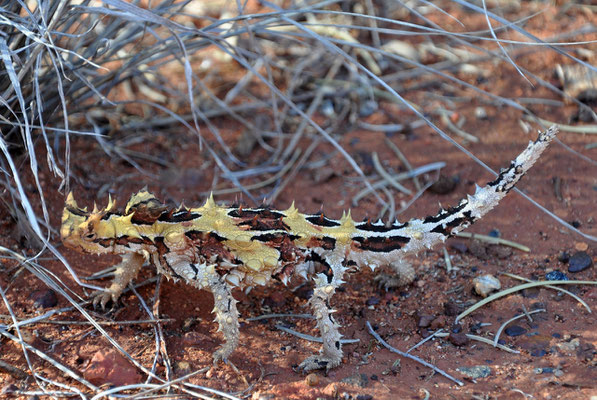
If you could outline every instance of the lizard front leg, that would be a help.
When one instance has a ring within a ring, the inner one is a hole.
[[[114,279],[110,287],[102,291],[92,293],[93,301],[93,305],[95,308],[98,304],[105,309],[106,304],[111,300],[116,303],[121,294],[131,280],[135,278],[138,272],[147,258],[144,254],[138,253],[129,253],[122,256],[122,260],[116,267]]]
[[[215,321],[219,323],[218,331],[222,332],[224,339],[224,344],[213,354],[214,364],[220,361],[226,361],[237,346],[239,341],[239,330],[238,311],[236,306],[237,302],[231,294],[231,286],[226,283],[225,276],[221,276],[216,272],[214,264],[203,263],[199,264],[193,262],[193,257],[183,254],[172,253],[165,256],[166,265],[162,267],[164,272],[179,278],[184,279],[187,283],[200,289],[206,288],[212,292],[214,299],[214,307],[212,311],[215,315]]]
[[[324,368],[328,370],[337,366],[341,363],[343,353],[341,347],[341,335],[339,331],[340,325],[336,323],[332,316],[335,311],[329,305],[332,296],[337,288],[343,283],[342,278],[346,269],[341,263],[336,261],[329,264],[333,275],[330,280],[326,275],[320,273],[314,279],[315,285],[314,292],[309,302],[310,306],[312,307],[323,342],[322,347],[318,354],[309,357],[300,364],[299,368],[304,371],[307,371]]]

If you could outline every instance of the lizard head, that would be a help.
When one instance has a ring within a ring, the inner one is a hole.
[[[79,250],[84,252],[97,254],[114,252],[112,244],[116,236],[116,229],[115,222],[104,218],[107,214],[112,212],[115,208],[115,202],[110,199],[108,205],[105,209],[98,210],[96,205],[92,212],[88,212],[86,208],[80,208],[75,201],[71,191],[67,198],[63,212],[62,219],[62,223],[60,232],[62,241],[67,247]],[[126,219],[126,217],[120,217],[120,219]],[[124,220],[119,222],[124,224]]]

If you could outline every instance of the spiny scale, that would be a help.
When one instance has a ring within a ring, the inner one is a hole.
[[[311,302],[324,343],[320,354],[307,359],[301,366],[306,370],[324,367],[328,369],[339,364],[342,355],[338,330],[328,306],[332,294],[341,283],[344,272],[350,266],[373,268],[398,262],[407,254],[429,248],[468,226],[498,204],[534,163],[557,133],[557,127],[552,127],[538,136],[497,178],[482,188],[476,186],[474,193],[453,207],[440,210],[436,215],[401,223],[396,221],[387,227],[382,221],[355,223],[347,210],[340,220],[329,219],[322,212],[315,214],[300,214],[293,203],[285,210],[273,210],[267,204],[257,208],[218,206],[211,194],[203,206],[196,208],[166,206],[145,189],[131,196],[123,213],[118,213],[111,198],[105,211],[95,208],[91,213],[78,207],[72,194],[68,195],[62,218],[61,236],[65,245],[87,253],[123,255],[123,261],[117,268],[117,277],[111,287],[96,299],[104,305],[110,298],[115,301],[145,260],[149,260],[160,272],[171,278],[184,281],[199,288],[207,288],[214,293],[219,326],[227,342],[214,356],[215,360],[227,358],[238,344],[238,312],[230,289],[235,286],[249,288],[255,285],[264,285],[274,277],[286,283],[294,276],[306,278],[313,276],[315,288]],[[330,274],[315,274],[314,263],[324,264]]]

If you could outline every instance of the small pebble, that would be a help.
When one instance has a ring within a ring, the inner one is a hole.
[[[189,362],[185,361],[180,361],[176,363],[176,368],[177,372],[185,374],[191,372],[191,367]]]
[[[568,271],[572,273],[580,272],[592,266],[593,262],[591,256],[587,253],[583,251],[579,251],[571,256],[569,262]]]
[[[509,336],[514,337],[519,336],[526,333],[527,331],[526,329],[518,325],[511,325],[505,329],[504,332]]]
[[[487,274],[485,275],[479,276],[473,279],[473,285],[476,293],[483,297],[487,297],[490,293],[501,288],[500,281],[492,275]]]
[[[566,281],[569,280],[569,279],[566,274],[560,271],[551,271],[545,275],[546,280],[562,281]]]
[[[366,101],[360,105],[359,110],[359,116],[362,117],[367,117],[373,114],[378,108],[378,103],[373,100],[368,100]]]
[[[314,373],[311,373],[307,375],[305,379],[305,383],[309,386],[313,387],[318,385],[320,380],[318,375]]]
[[[488,115],[486,109],[483,107],[476,107],[474,110],[474,114],[477,119],[486,119]]]
[[[335,116],[334,104],[331,100],[327,99],[321,102],[320,108],[320,112],[324,115],[329,118]]]
[[[488,236],[498,238],[502,235],[498,229],[493,229],[489,232]]]
[[[588,244],[584,242],[579,242],[575,243],[575,249],[578,251],[586,251],[588,248]]]
[[[553,373],[554,372],[554,368],[548,367],[538,367],[534,369],[534,372],[537,374]]]
[[[569,221],[569,224],[573,226],[573,227],[578,229],[579,227],[580,229],[581,225],[580,221],[576,220],[572,220],[574,221]]]

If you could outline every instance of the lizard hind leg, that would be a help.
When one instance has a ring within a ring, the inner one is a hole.
[[[239,340],[239,323],[238,318],[239,314],[236,306],[237,302],[232,295],[231,288],[224,279],[214,272],[209,278],[208,282],[208,286],[214,297],[214,308],[212,311],[215,315],[215,321],[219,324],[218,331],[222,332],[225,341],[223,345],[213,353],[214,365],[221,361],[227,362],[228,358],[237,347]]]
[[[303,371],[307,371],[324,368],[328,370],[337,366],[341,363],[343,353],[341,347],[341,335],[339,331],[340,325],[336,323],[332,315],[335,311],[329,305],[332,296],[336,289],[343,283],[342,278],[346,269],[339,261],[335,263],[330,263],[332,274],[331,278],[322,273],[318,274],[314,277],[315,286],[313,294],[309,302],[317,322],[317,327],[319,328],[323,344],[319,353],[309,357],[302,362],[298,367]]]

